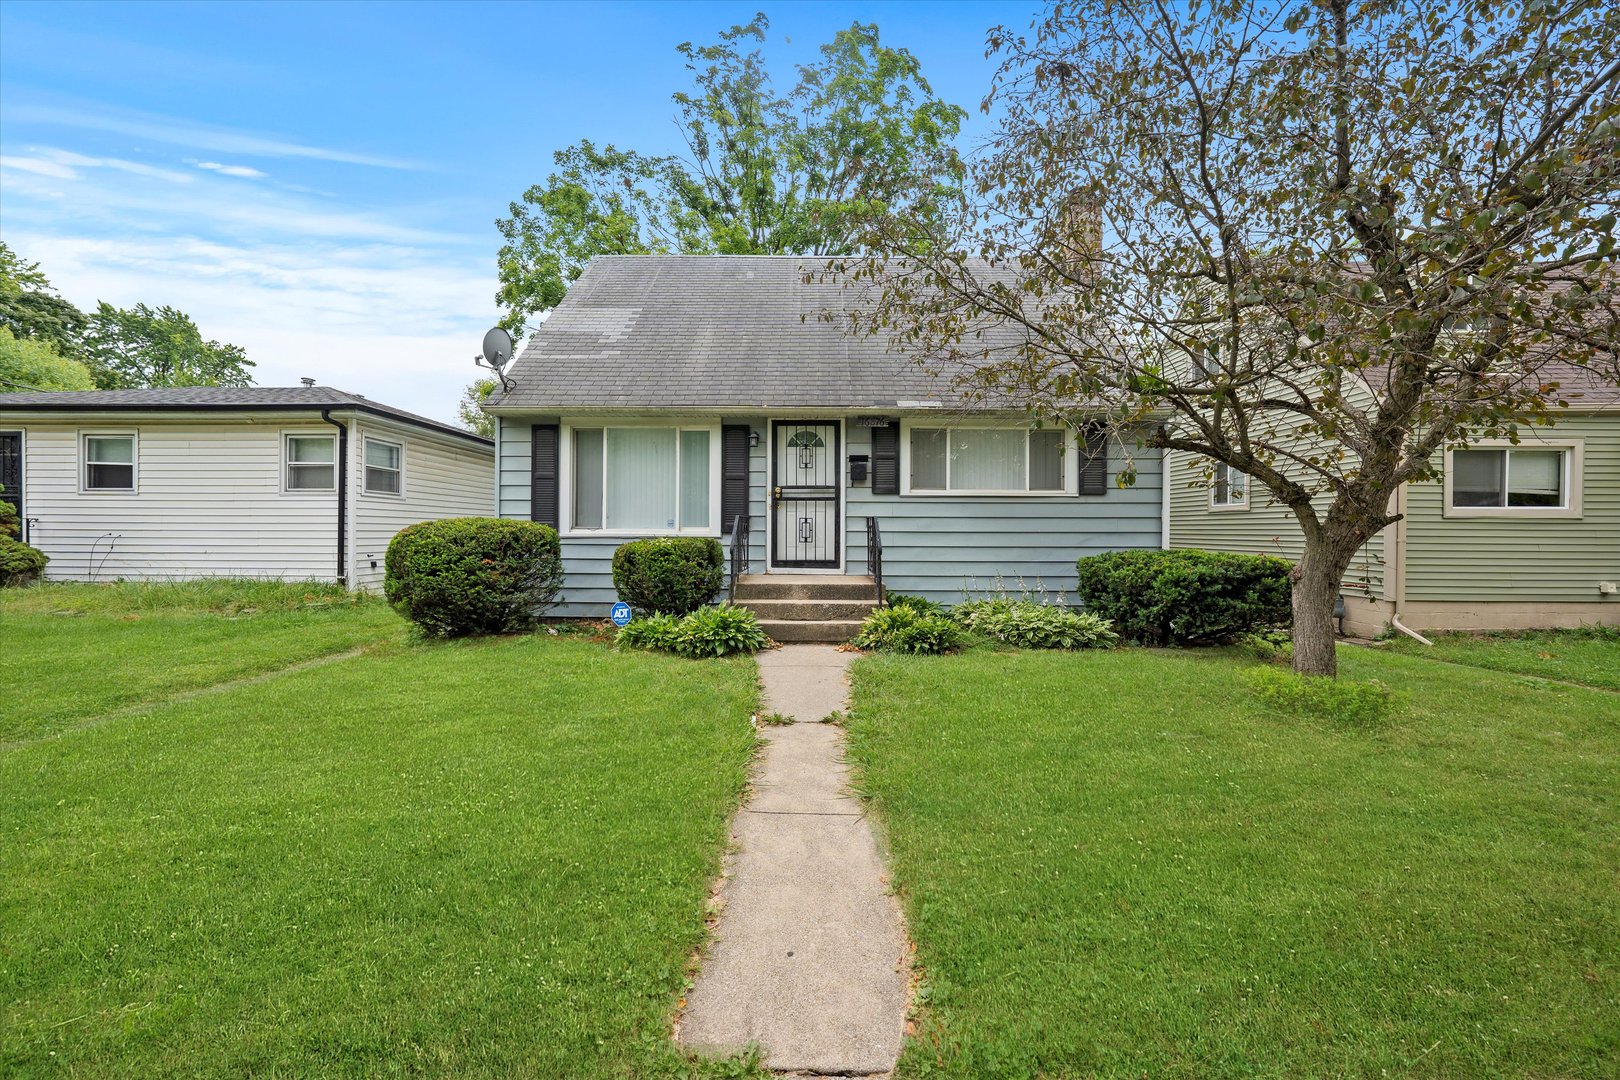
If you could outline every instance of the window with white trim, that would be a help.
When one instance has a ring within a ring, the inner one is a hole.
[[[373,439],[368,437],[365,442],[364,490],[368,493],[402,495],[402,444]]]
[[[336,436],[318,435],[289,435],[285,436],[285,489],[291,492],[332,491],[336,490]]]
[[[1073,441],[1062,428],[990,427],[910,427],[908,434],[908,493],[1029,493],[1058,494],[1068,492],[1069,452]]]
[[[134,492],[135,488],[135,436],[131,434],[90,434],[83,437],[84,489],[90,491]]]
[[[1568,509],[1568,467],[1570,452],[1567,448],[1526,448],[1459,449],[1451,454],[1450,508],[1455,509]]]
[[[572,432],[571,521],[574,530],[601,530],[611,532],[712,532],[714,527],[713,480],[719,441],[710,429],[643,426],[573,428]]]
[[[1247,475],[1223,462],[1215,462],[1211,490],[1211,506],[1215,509],[1243,509],[1248,507],[1248,494]]]

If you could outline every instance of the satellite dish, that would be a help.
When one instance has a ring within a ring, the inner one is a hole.
[[[514,347],[513,338],[505,329],[497,326],[486,332],[482,342],[482,358],[492,368],[499,372],[512,358]]]

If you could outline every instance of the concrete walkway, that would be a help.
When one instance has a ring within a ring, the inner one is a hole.
[[[723,1056],[758,1043],[767,1066],[780,1071],[850,1076],[886,1073],[895,1066],[903,1038],[907,991],[905,940],[898,904],[886,891],[886,878],[875,840],[858,801],[848,793],[841,728],[817,722],[847,705],[849,654],[822,645],[790,645],[760,656],[765,713],[778,712],[797,722],[763,729],[766,746],[751,795],[734,824],[735,853],[728,859],[719,922],[679,1026],[678,1039],[687,1049]]]

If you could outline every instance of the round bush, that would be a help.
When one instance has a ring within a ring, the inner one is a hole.
[[[661,537],[628,542],[616,548],[612,562],[613,578],[618,597],[640,613],[688,614],[708,603],[722,587],[724,569],[724,552],[719,542],[711,538],[683,537]]]
[[[1277,557],[1182,549],[1167,551],[1132,550],[1078,559],[1078,592],[1088,610],[1104,618],[1127,640],[1149,645],[1225,643],[1247,632],[1290,625],[1290,563]]]
[[[6,536],[0,536],[0,587],[22,586],[30,584],[40,576],[49,560],[42,551]]]
[[[390,543],[386,557],[385,595],[393,606],[429,634],[442,637],[531,630],[545,610],[555,603],[563,581],[558,533],[549,526],[527,521],[487,518],[460,518],[425,522],[402,529]]]

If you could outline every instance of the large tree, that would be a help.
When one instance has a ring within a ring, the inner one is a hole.
[[[249,369],[254,366],[240,346],[204,339],[196,323],[187,314],[166,305],[154,309],[141,302],[128,309],[120,309],[102,301],[91,318],[85,344],[87,358],[96,373],[98,385],[104,389],[195,386],[248,386],[252,380]]]
[[[1616,378],[1616,200],[1620,150],[1620,8],[1611,3],[1499,4],[1491,0],[1173,4],[1079,0],[1053,5],[1028,36],[997,28],[989,43],[1003,61],[985,106],[1001,110],[998,134],[973,168],[969,194],[941,214],[925,192],[887,222],[883,250],[908,261],[850,264],[878,295],[860,330],[883,333],[972,392],[1012,395],[1040,416],[1074,420],[1101,406],[1119,433],[1149,431],[1145,443],[1240,469],[1295,515],[1304,536],[1303,556],[1294,571],[1295,670],[1334,674],[1332,609],[1350,558],[1396,516],[1391,498],[1401,484],[1435,478],[1445,449],[1479,437],[1511,437],[1554,419],[1574,381]]]
[[[592,257],[606,253],[841,254],[862,250],[864,230],[873,215],[887,209],[895,193],[923,188],[948,193],[960,177],[953,146],[965,111],[935,97],[914,55],[880,44],[877,25],[855,23],[821,48],[819,61],[799,69],[797,83],[784,95],[773,86],[761,47],[770,23],[759,13],[751,22],[726,30],[713,45],[679,45],[693,79],[692,88],[672,95],[686,154],[650,155],[584,141],[555,154],[557,171],[509,206],[511,216],[496,223],[505,241],[498,256],[503,324],[519,333],[533,316],[555,306]]]
[[[64,358],[77,358],[81,352],[83,335],[88,321],[86,316],[70,302],[59,296],[38,264],[24,260],[4,242],[0,240],[0,325],[19,340],[31,339],[47,343],[54,353]]]

